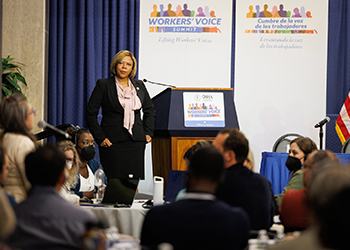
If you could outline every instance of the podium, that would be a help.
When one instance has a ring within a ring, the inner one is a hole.
[[[155,134],[152,143],[153,176],[162,176],[164,179],[165,190],[170,170],[188,170],[182,157],[189,148],[200,140],[213,140],[219,131],[226,127],[235,128],[239,128],[233,97],[233,88],[167,88],[152,99],[156,110]],[[217,96],[217,93],[222,93],[223,99],[224,113],[224,120],[216,127],[211,124],[206,125],[206,121],[198,126],[185,126],[185,116],[184,112],[188,112],[184,108],[184,96],[193,95],[200,100],[203,97]]]

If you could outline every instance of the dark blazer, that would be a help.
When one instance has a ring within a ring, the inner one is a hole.
[[[249,233],[249,219],[246,213],[243,209],[229,206],[223,202],[215,200],[184,199],[174,203],[153,207],[146,215],[143,225],[141,235],[141,245],[154,249],[161,243],[167,242],[173,245],[175,250],[179,249],[183,250],[202,249],[228,249],[232,250],[239,249],[243,249],[247,244]]]
[[[261,175],[253,172],[240,163],[227,168],[225,171],[223,182],[219,184],[215,195],[221,200],[233,206],[243,208],[248,214],[250,218],[252,230],[266,229],[267,230],[273,225],[273,218],[275,211],[274,198],[267,179]]]
[[[120,103],[118,98],[115,80],[114,76],[106,79],[100,79],[98,80],[89,100],[86,112],[86,118],[89,129],[98,145],[107,137],[112,143],[116,143],[125,141],[129,135],[128,131],[123,127],[124,115],[124,110]],[[135,118],[134,125],[132,129],[133,134],[131,138],[135,141],[145,141],[145,135],[154,136],[155,111],[153,103],[143,82],[135,79],[130,79],[135,88],[142,105],[143,116],[143,120],[141,120],[140,110],[135,111]],[[102,117],[101,125],[98,124],[97,117],[98,116],[100,107],[102,107]]]

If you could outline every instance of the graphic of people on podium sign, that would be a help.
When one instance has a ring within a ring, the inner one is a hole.
[[[223,93],[213,92],[184,92],[183,94],[184,108],[185,106],[184,113],[185,127],[225,127],[225,119],[224,102]]]
[[[211,104],[208,106],[205,105],[205,103],[200,104],[196,103],[191,103],[193,104],[189,104],[189,106],[188,110],[214,110],[212,109],[218,110],[218,107],[216,106],[214,106],[214,109]],[[211,117],[220,117],[220,114],[218,113],[213,113],[212,112]],[[188,117],[195,117],[196,115],[194,116],[191,112],[190,114],[189,112]]]

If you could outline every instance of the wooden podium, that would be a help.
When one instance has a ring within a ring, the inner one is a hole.
[[[183,96],[185,92],[198,92],[199,96],[202,93],[223,93],[225,114],[225,127],[238,128],[239,128],[233,97],[233,88],[168,88],[156,96],[152,99],[156,110],[155,135],[152,142],[153,176],[162,176],[164,179],[164,188],[166,188],[167,181],[170,170],[186,170],[187,168],[183,159],[184,154],[189,148],[200,140],[213,140],[219,131],[223,129],[224,127],[185,127],[184,106]]]

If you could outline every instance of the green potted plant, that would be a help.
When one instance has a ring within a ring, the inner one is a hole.
[[[9,55],[7,58],[2,58],[2,99],[6,96],[10,95],[11,93],[18,92],[22,93],[22,90],[18,83],[20,83],[18,81],[22,82],[26,87],[27,85],[26,81],[22,74],[22,70],[21,66],[25,66],[23,63],[15,62],[13,57],[11,59]]]

